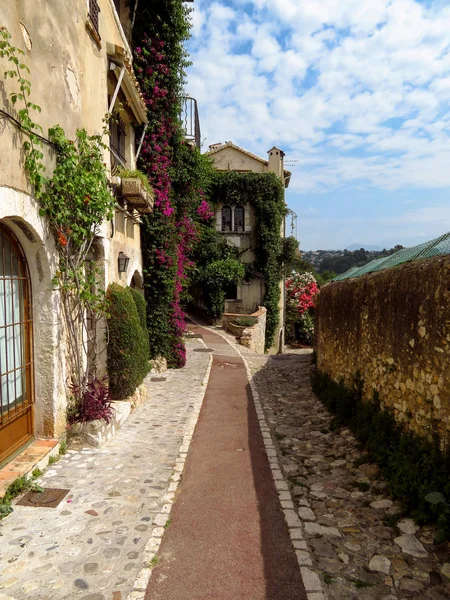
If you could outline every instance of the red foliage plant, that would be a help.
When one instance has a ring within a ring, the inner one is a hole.
[[[96,378],[89,382],[82,400],[69,414],[68,420],[70,424],[77,423],[85,423],[97,420],[103,420],[108,424],[111,420],[113,415],[113,411],[109,394],[109,388],[106,377],[100,379]],[[71,390],[74,396],[77,397],[77,386],[72,385]]]

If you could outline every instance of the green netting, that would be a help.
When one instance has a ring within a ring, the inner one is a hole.
[[[360,276],[365,274],[383,270],[408,262],[420,260],[440,255],[450,254],[450,233],[447,233],[433,240],[410,248],[403,249],[389,256],[376,259],[361,267],[354,267],[333,279],[333,281],[339,281]]]

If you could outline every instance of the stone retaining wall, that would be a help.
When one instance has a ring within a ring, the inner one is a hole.
[[[335,380],[343,379],[348,385],[358,371],[364,382],[364,398],[371,399],[376,389],[383,407],[392,409],[396,418],[417,434],[430,437],[435,432],[444,446],[450,437],[450,257],[446,256],[408,264],[362,277],[330,284],[321,289],[316,315],[316,346],[318,368],[327,373]]]
[[[258,353],[264,353],[265,341],[266,320],[267,310],[263,307],[258,307],[258,310],[250,315],[237,314],[233,313],[224,313],[222,317],[222,328],[236,336],[238,343],[246,347],[253,352]],[[246,327],[237,325],[233,321],[240,317],[253,317],[255,321],[255,325]]]

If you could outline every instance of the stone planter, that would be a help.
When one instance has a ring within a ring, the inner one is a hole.
[[[122,178],[121,183],[121,196],[126,199],[128,203],[133,205],[135,209],[142,213],[149,213],[153,212],[154,198],[145,188],[141,180],[137,178]]]

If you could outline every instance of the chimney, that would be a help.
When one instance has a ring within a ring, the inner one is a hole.
[[[214,151],[220,148],[223,144],[221,143],[217,143],[215,144],[209,145],[209,152]]]
[[[272,172],[276,174],[284,183],[284,159],[285,153],[278,148],[274,146],[271,150],[268,151],[268,172]]]

